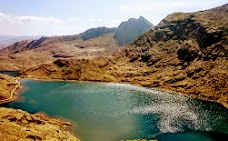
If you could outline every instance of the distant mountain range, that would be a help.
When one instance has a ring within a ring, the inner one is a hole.
[[[140,35],[148,31],[154,27],[149,21],[144,18],[145,17],[140,16],[138,19],[132,18],[125,22],[123,22],[117,27],[119,28],[114,27],[114,28],[101,27],[88,29],[88,30],[78,35],[60,36],[57,37],[60,38],[68,38],[67,40],[71,39],[69,38],[75,39],[75,36],[79,37],[84,40],[88,40],[92,38],[95,38],[101,36],[105,34],[112,33],[115,35],[113,36],[117,43],[117,44],[121,45],[121,46],[132,42],[137,39]],[[30,41],[35,40],[40,38],[42,36],[8,36],[0,35],[0,49],[8,46],[14,43],[26,40]],[[31,48],[31,43],[30,46],[29,48]],[[49,37],[52,38],[54,37]],[[40,40],[39,41],[41,44]],[[35,42],[37,41],[32,41]]]
[[[92,28],[88,30],[83,33],[79,34],[83,40],[87,40],[89,39],[98,37],[108,33],[114,33],[116,29],[116,28],[99,27],[97,28]]]
[[[54,60],[60,58],[82,58],[91,59],[100,56],[106,56],[111,55],[118,50],[120,46],[134,41],[138,37],[153,27],[146,19],[141,16],[139,19],[134,19],[132,18],[125,22],[121,23],[118,28],[110,28],[104,27],[92,28],[80,34],[76,35],[60,36],[47,37],[43,37],[31,41],[32,38],[39,38],[37,37],[2,37],[1,41],[5,43],[11,43],[15,41],[19,42],[17,42],[0,51],[0,57],[1,61],[0,70],[5,69],[11,70],[14,69],[19,69],[19,70],[40,64],[46,63]],[[130,26],[133,30],[130,33]],[[23,39],[27,39],[23,41],[18,41]]]
[[[131,18],[127,21],[126,22],[122,22],[118,27],[119,28],[111,28],[103,27],[93,28],[88,30],[83,33],[80,34],[80,35],[83,40],[87,40],[91,38],[97,37],[103,35],[107,33],[114,33],[114,36],[113,36],[117,43],[117,44],[121,46],[124,45],[131,43],[136,40],[139,36],[148,31],[151,29],[153,29],[154,25],[152,24],[146,19],[142,16],[141,15],[138,19],[134,18]]]
[[[33,40],[38,39],[42,36],[12,36],[0,35],[0,49],[4,47],[6,47],[16,42],[19,42],[25,40],[31,40],[29,41]]]

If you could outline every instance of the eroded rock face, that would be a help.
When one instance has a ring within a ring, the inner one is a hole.
[[[59,67],[63,67],[63,66],[67,67],[71,65],[70,64],[68,61],[59,59],[55,61],[54,60],[54,64],[55,64]]]
[[[188,45],[185,45],[183,46],[177,50],[178,59],[181,60],[189,62],[193,61],[194,59],[198,57],[198,54],[199,50],[197,49],[195,49]]]
[[[42,37],[38,40],[34,40],[27,45],[28,50],[29,49],[33,49],[40,46],[41,43],[45,41],[48,37],[43,37],[45,36]]]
[[[154,41],[166,41],[171,39],[176,40],[186,40],[187,38],[195,36],[196,33],[197,35],[197,31],[200,25],[191,18],[188,18],[184,20],[169,21],[165,19],[155,28],[156,31],[153,38]]]
[[[190,94],[195,94],[199,96],[217,101],[228,101],[227,89],[224,88],[228,86],[228,84],[223,80],[228,79],[228,70],[226,66],[228,65],[228,39],[228,14],[227,12],[228,6],[227,4],[220,7],[204,11],[200,11],[195,13],[175,13],[168,16],[154,29],[143,35],[139,39],[134,42],[135,49],[132,47],[128,50],[128,55],[134,52],[134,56],[141,56],[141,58],[134,59],[134,61],[141,60],[147,64],[152,69],[159,69],[159,73],[155,72],[157,75],[159,80],[163,82],[160,87],[166,88]],[[153,65],[149,65],[151,56],[162,58]],[[180,78],[176,76],[183,74]],[[165,70],[165,73],[161,72]]]

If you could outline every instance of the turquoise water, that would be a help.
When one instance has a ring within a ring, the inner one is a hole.
[[[197,100],[181,95],[175,95],[167,93],[135,86],[123,84],[105,83],[87,83],[65,82],[47,82],[28,80],[23,80],[22,83],[27,88],[21,93],[21,97],[16,101],[4,106],[22,109],[31,113],[44,112],[52,116],[62,117],[73,122],[73,133],[79,137],[83,141],[117,141],[129,139],[141,138],[152,139],[156,138],[160,141],[211,141],[223,139],[227,139],[228,129],[228,111],[222,106],[215,103]]]

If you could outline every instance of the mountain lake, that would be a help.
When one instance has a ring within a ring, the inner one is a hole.
[[[19,98],[15,101],[1,106],[19,109],[21,109],[30,113],[43,112],[50,116],[61,118],[68,120],[72,123],[72,133],[82,141],[117,141],[131,139],[157,139],[160,141],[205,141],[226,140],[228,137],[228,110],[220,104],[191,98],[182,94],[172,94],[167,92],[135,86],[129,84],[107,83],[72,82],[60,81],[39,81],[27,79],[22,79],[21,82],[24,87],[20,94]]]

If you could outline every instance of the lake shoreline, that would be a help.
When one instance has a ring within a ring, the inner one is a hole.
[[[130,83],[126,82],[115,82],[107,81],[109,82],[95,81],[89,81],[75,80],[59,79],[46,79],[32,78],[20,78],[18,77],[19,82],[20,80],[21,79],[25,79],[39,81],[48,81],[46,82],[54,81],[71,82],[75,82],[80,83],[80,82],[84,83],[82,82],[91,83],[99,83],[103,84],[108,83],[115,83],[124,84],[128,84],[141,87],[150,89],[158,91],[166,92],[170,94],[177,94],[188,96],[188,97],[202,100],[207,101],[218,103],[222,105],[226,108],[228,109],[228,104],[225,102],[221,101],[217,101],[213,100],[200,96],[202,95],[195,96],[197,95],[191,95],[186,93],[182,93],[169,90],[164,88],[165,89],[157,88],[152,88],[143,86],[139,84]],[[12,98],[3,103],[0,100],[0,105],[2,104],[9,103],[15,100],[20,96],[17,95],[20,95],[20,91],[23,90],[23,86],[20,85],[21,87],[22,88],[18,87],[18,89],[14,92],[16,93],[14,98]]]
[[[12,102],[15,101],[19,100],[20,102],[20,93],[21,93],[26,90],[26,86],[25,86],[20,82],[23,81],[24,78],[20,79],[22,78],[17,77],[16,81],[17,83],[17,84],[13,90],[12,89],[11,94],[9,98],[1,100],[0,103],[0,108],[3,105],[4,108],[4,104],[7,104]],[[66,129],[69,131],[71,131],[71,121],[68,120],[61,117],[55,116],[51,116],[44,112],[37,112],[39,113],[49,117],[57,120],[63,122],[61,123],[66,124],[70,126],[70,127]],[[36,79],[28,79],[30,80],[34,80]],[[36,80],[38,81],[39,81],[41,80]]]
[[[3,104],[5,104],[13,101],[17,99],[18,97],[19,92],[21,88],[20,89],[21,86],[21,84],[18,77],[16,80],[16,84],[17,83],[14,88],[10,93],[10,97],[6,98],[7,99],[0,100],[0,105]]]
[[[168,89],[162,88],[164,89],[154,87],[152,88],[143,86],[139,84],[137,84],[126,82],[119,82],[113,81],[115,82],[109,81],[105,82],[101,81],[91,81],[75,80],[59,79],[47,79],[31,78],[19,78],[21,79],[25,79],[39,81],[48,81],[46,82],[54,81],[71,82],[84,83],[82,82],[91,83],[98,83],[105,84],[110,83],[129,84],[135,86],[137,86],[145,88],[154,90],[164,92],[170,93],[168,94],[182,95],[192,98],[201,100],[206,101],[214,102],[222,105],[227,109],[228,109],[228,103],[227,103],[223,101],[217,101],[210,99],[206,98],[208,97],[203,97],[200,95],[196,96],[198,95],[192,95],[185,93],[183,93],[172,91]]]
[[[75,134],[74,136],[68,131],[71,131],[72,126],[69,120],[62,118],[49,116],[48,114],[39,112],[34,114],[29,113],[21,110],[19,109],[5,108],[5,104],[12,102],[19,99],[20,97],[20,93],[26,88],[18,81],[21,81],[21,79],[2,74],[0,74],[1,80],[0,78],[1,89],[5,89],[4,94],[5,95],[9,95],[11,96],[1,100],[0,107],[0,114],[1,124],[0,129],[1,127],[0,135],[1,133],[2,138],[7,138],[10,140],[16,140],[32,138],[41,139],[49,139],[53,138],[58,139],[68,138],[71,140],[75,140],[79,141],[76,136]],[[42,128],[38,130],[43,132],[40,133],[44,133],[47,135],[36,134],[40,132],[35,131],[39,128]],[[21,131],[22,128],[29,128],[25,130],[27,131]],[[54,129],[56,130],[49,131],[49,127]],[[15,137],[10,135],[13,131],[12,135],[16,135]],[[11,85],[15,85],[14,87],[10,87]],[[14,128],[16,128],[12,131],[10,130]],[[28,126],[28,125],[32,125],[33,126]],[[16,86],[15,84],[16,81]]]
[[[54,79],[46,79],[28,78],[17,78],[21,83],[23,80],[27,80],[49,82],[55,81],[56,82],[61,82],[84,83],[91,83],[108,84],[123,84],[135,86],[139,86],[143,88],[160,92],[165,92],[172,95],[172,94],[185,96],[190,99],[199,99],[199,98],[185,94],[171,91],[170,90],[166,90],[154,88],[143,87],[139,85],[130,84],[130,83],[109,82],[91,81],[86,81],[72,80]],[[62,125],[66,125],[68,126],[67,131],[71,132],[76,138],[77,136],[77,135],[73,133],[73,127],[72,127],[74,122],[71,121],[64,118],[60,116],[51,116],[44,112],[43,114],[43,112],[40,114],[46,115],[46,116],[56,120],[57,121],[61,122]],[[11,99],[11,102],[20,98],[20,93],[24,90],[26,89],[22,82],[21,84],[20,82],[20,89],[17,89],[17,94],[15,99]],[[203,100],[205,99],[201,99],[199,100]],[[40,113],[39,111],[38,114]],[[207,99],[206,101],[208,101]],[[213,100],[212,102],[214,102]],[[218,103],[217,101],[216,103]],[[1,103],[0,105],[2,105]]]
[[[73,84],[67,82],[79,82],[70,80],[72,81],[59,80],[61,81],[55,80],[45,80],[35,79],[37,80],[31,79],[24,79],[20,82],[25,85],[29,87],[34,85],[35,84],[38,84],[42,86],[40,87],[50,86],[51,85],[45,85],[50,83],[45,83],[48,82],[52,82],[58,84],[57,87],[55,85],[55,88],[58,88],[57,90],[63,89],[61,88],[63,87],[58,87],[63,84],[67,84],[67,86],[72,85],[80,85],[78,86],[84,85],[79,83],[84,83],[90,87],[92,89],[96,88],[96,85],[101,85],[107,87],[105,86],[112,87],[126,87],[128,89],[136,89],[138,88],[133,86],[135,85],[130,86],[126,85],[127,86],[123,85],[124,86],[120,85],[122,84],[116,85],[116,83],[108,83],[106,86],[106,83],[102,82],[97,82],[101,84],[90,84],[88,83],[92,83],[87,81],[86,83],[81,81],[77,84]],[[27,96],[23,95],[21,96],[25,97],[23,96],[27,97],[26,100],[27,101],[30,96],[29,95],[30,92],[30,94],[37,91],[39,89],[35,90],[34,90],[26,93]],[[51,90],[49,90],[49,92],[48,93],[53,90],[51,86],[50,88],[48,87],[46,88]],[[140,91],[143,91],[147,89],[140,88],[139,87]],[[26,85],[31,83],[30,82],[30,81],[34,83],[34,84],[32,85]],[[183,101],[191,101],[191,99],[189,99],[189,100],[184,98],[185,100]],[[59,119],[59,118],[54,116],[49,116],[54,118]],[[152,93],[153,96],[153,91],[149,91],[148,94]],[[169,96],[172,100],[172,94],[169,94]],[[69,121],[72,123],[73,127],[74,126],[74,122]],[[182,96],[184,95],[179,93],[181,97]],[[78,133],[76,132],[74,132],[74,135]],[[76,88],[77,90],[77,87],[73,87],[71,88]],[[82,87],[79,87],[79,91],[80,89]],[[155,92],[154,94],[156,95],[157,93]],[[60,117],[62,117],[62,115],[58,116]],[[70,129],[71,133],[73,133],[72,130],[71,131]],[[67,83],[62,83],[62,82],[66,82]],[[149,89],[152,90],[156,90],[154,89]],[[86,87],[84,88],[88,88],[88,89],[90,88]],[[128,93],[124,93],[122,94],[126,94]],[[49,113],[47,111],[44,112],[47,113],[45,112]],[[161,97],[163,97],[162,94]],[[190,96],[186,97],[188,98]],[[43,102],[46,103],[46,101]],[[52,109],[51,106],[50,109]],[[43,81],[44,81],[44,83],[42,82]],[[42,97],[41,100],[43,99]],[[44,105],[46,104],[41,104]],[[80,136],[80,131],[79,134]],[[41,82],[39,82],[40,80]],[[54,85],[53,87],[54,89]],[[161,90],[160,92],[162,92]],[[132,93],[131,91],[130,93]],[[34,94],[36,94],[35,92]],[[60,99],[62,99],[61,97]],[[58,102],[57,100],[56,102]],[[25,111],[27,111],[26,109]],[[46,114],[48,115],[50,114]],[[76,129],[75,131],[77,131]],[[99,87],[98,88],[99,90]]]

